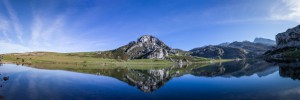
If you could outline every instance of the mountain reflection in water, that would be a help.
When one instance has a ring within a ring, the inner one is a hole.
[[[98,70],[98,74],[101,75],[113,77],[125,82],[133,86],[137,86],[137,88],[144,92],[151,92],[157,90],[171,79],[175,77],[179,77],[186,74],[191,74],[196,76],[209,77],[218,77],[216,76],[225,77],[233,77],[250,76],[254,74],[256,74],[260,77],[265,76],[269,74],[271,74],[277,71],[273,64],[262,61],[255,60],[251,61],[245,61],[241,60],[243,61],[226,62],[222,63],[210,64],[204,64],[182,65],[174,65],[170,67],[162,69],[138,70],[140,69],[121,69],[123,68],[115,69],[108,69]]]
[[[163,68],[139,69],[127,67],[118,67],[93,69],[89,69],[89,66],[83,67],[79,69],[61,69],[50,70],[38,69],[19,65],[3,64],[0,68],[0,86],[0,100],[5,99],[13,100],[44,99],[70,99],[74,100],[79,99],[111,99],[115,100],[124,99],[128,100],[137,99],[216,99],[220,100],[237,99],[270,99],[274,100],[287,99],[294,99],[298,97],[299,93],[297,92],[300,87],[299,78],[300,80],[300,63],[281,63],[277,65],[260,60],[250,60],[242,61],[225,62],[221,63],[182,65],[175,65]],[[68,71],[61,71],[63,70],[70,70]]]
[[[295,62],[291,63],[281,63],[277,64],[279,65],[279,72],[280,76],[285,77],[292,78],[290,79],[296,80],[300,80],[300,62]]]

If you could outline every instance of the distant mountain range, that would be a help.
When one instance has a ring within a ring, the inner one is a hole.
[[[236,59],[236,58],[240,59],[251,58],[255,58],[259,57],[267,51],[272,49],[272,45],[266,44],[262,41],[260,43],[247,41],[240,42],[234,41],[236,42],[228,43],[228,42],[220,44],[221,45],[212,45],[196,48],[190,50],[192,56],[205,57],[209,58],[226,59]],[[267,40],[266,38],[265,40]]]
[[[253,42],[245,41],[241,42],[223,43],[219,45],[212,45],[195,48],[191,50],[187,51],[182,50],[178,49],[173,49],[157,38],[153,36],[149,35],[144,35],[137,39],[137,41],[133,41],[123,46],[113,50],[107,51],[98,52],[97,56],[100,57],[107,58],[122,59],[126,60],[127,59],[170,59],[170,57],[178,56],[177,57],[177,58],[183,56],[192,58],[197,57],[201,57],[219,59],[236,59],[255,58],[259,57],[264,53],[269,50],[274,46],[275,41],[269,40],[271,39],[257,38]]]

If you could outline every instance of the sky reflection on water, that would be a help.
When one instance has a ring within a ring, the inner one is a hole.
[[[9,77],[9,80],[5,81],[1,78],[0,99],[11,100],[36,100],[45,99],[49,100],[53,99],[58,100],[66,100],[107,99],[123,99],[127,100],[138,99],[219,99],[247,99],[251,100],[256,99],[272,99],[276,100],[285,99],[297,99],[300,94],[300,83],[299,81],[300,69],[293,66],[299,66],[296,64],[285,65],[279,64],[280,67],[261,61],[246,62],[241,61],[239,62],[230,62],[205,66],[201,66],[193,65],[181,67],[175,66],[162,69],[155,69],[147,70],[122,68],[118,69],[108,69],[98,70],[97,75],[92,73],[82,73],[59,70],[52,70],[38,69],[10,64],[3,64],[0,68],[1,77]]]

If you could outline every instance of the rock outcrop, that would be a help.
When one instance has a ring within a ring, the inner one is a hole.
[[[286,32],[280,33],[276,35],[277,48],[295,47],[300,47],[300,25],[299,25],[295,27],[287,30]]]
[[[276,46],[276,41],[274,40],[262,38],[255,38],[253,42],[254,43],[258,43],[266,45],[275,46]]]
[[[267,51],[264,55],[266,60],[271,61],[279,62],[284,61],[299,61],[300,57],[300,25],[297,26],[293,28],[288,29],[286,32],[280,33],[276,35],[276,41],[277,45],[274,49]]]

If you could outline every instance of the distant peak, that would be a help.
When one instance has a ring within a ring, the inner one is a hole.
[[[275,40],[268,39],[259,37],[258,37],[256,38],[255,38],[253,42],[256,43],[258,43],[268,45],[276,45],[276,44]]]

